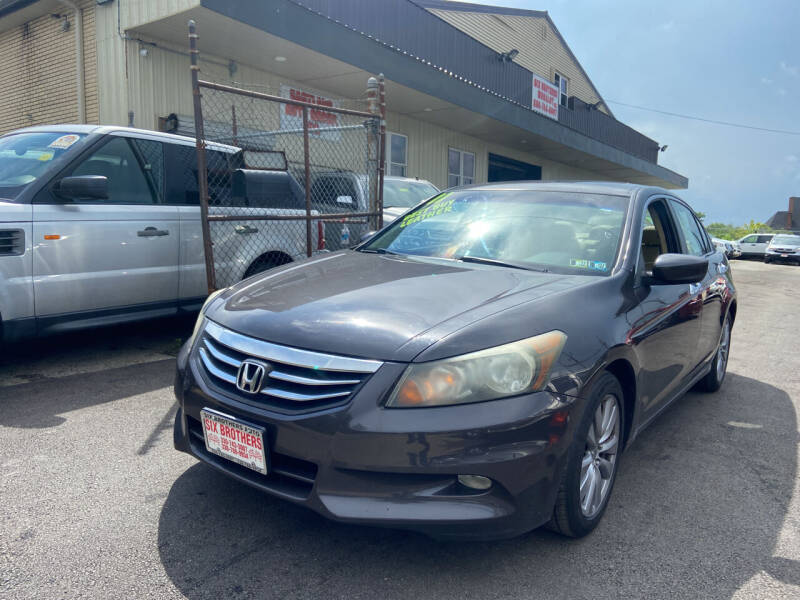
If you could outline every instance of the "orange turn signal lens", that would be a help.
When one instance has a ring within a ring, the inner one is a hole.
[[[48,235],[44,235],[44,239],[47,240],[57,240],[61,238],[61,235],[49,234]]]

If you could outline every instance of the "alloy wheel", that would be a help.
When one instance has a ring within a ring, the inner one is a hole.
[[[620,411],[618,398],[612,394],[607,394],[599,403],[588,431],[585,450],[581,463],[580,486],[580,504],[582,513],[585,518],[591,519],[601,510],[612,486],[620,437]]]

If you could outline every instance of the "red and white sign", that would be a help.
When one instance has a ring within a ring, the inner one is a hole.
[[[263,429],[250,426],[203,408],[201,415],[206,448],[210,452],[261,473],[267,474],[266,452],[264,446]]]
[[[558,119],[559,91],[555,85],[536,75],[533,75],[533,84],[532,107],[534,111],[556,120]]]
[[[341,137],[338,114],[320,109],[310,109],[308,117],[309,132],[311,136],[332,141],[338,141]],[[285,85],[281,85],[281,96],[287,98],[317,105],[321,107],[336,107],[337,103],[331,99]],[[280,130],[303,130],[302,107],[284,103],[281,107],[280,120]]]

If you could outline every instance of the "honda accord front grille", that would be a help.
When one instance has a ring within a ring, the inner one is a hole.
[[[240,400],[285,412],[305,412],[344,404],[364,381],[381,366],[381,362],[313,352],[275,344],[240,334],[207,321],[197,351],[198,362],[212,384],[219,390]]]

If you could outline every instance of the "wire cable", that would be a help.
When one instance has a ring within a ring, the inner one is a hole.
[[[795,131],[767,128],[711,119],[676,113],[625,103],[613,100],[606,100],[606,102],[640,110],[662,114],[679,118],[704,122],[732,127],[761,131],[775,133],[800,136],[800,131]]]

